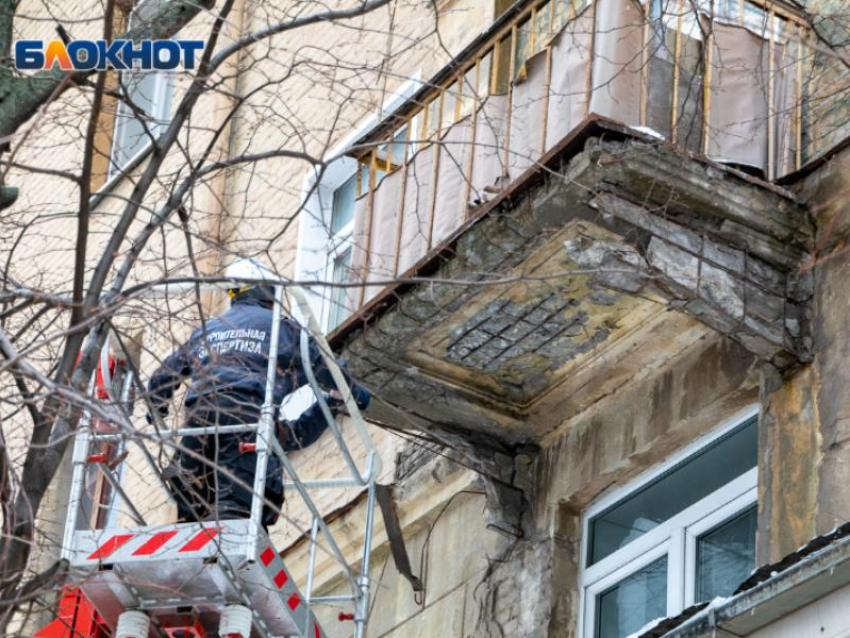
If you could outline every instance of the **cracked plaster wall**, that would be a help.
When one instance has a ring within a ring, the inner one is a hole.
[[[814,303],[812,311],[813,361],[782,378],[770,367],[764,368],[762,447],[764,458],[760,477],[761,499],[760,529],[768,531],[760,538],[758,557],[760,562],[776,561],[814,536],[825,533],[850,519],[850,422],[850,367],[850,254],[847,249],[850,236],[850,151],[845,151],[805,180],[801,187],[801,196],[810,206],[817,223],[816,247],[813,262],[803,266],[814,274]]]
[[[513,545],[487,579],[481,616],[470,638],[483,638],[487,636],[575,637],[578,610],[582,512],[609,488],[623,485],[757,400],[759,379],[754,357],[733,341],[716,335],[703,339],[661,369],[637,374],[633,381],[586,410],[565,420],[561,427],[545,439],[529,473],[517,481],[533,499],[525,522],[526,536]]]

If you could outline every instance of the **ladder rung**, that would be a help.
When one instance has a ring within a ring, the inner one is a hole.
[[[308,480],[299,481],[301,485],[308,489],[323,489],[332,488],[355,487],[362,487],[362,485],[353,479],[343,478],[338,479],[330,479]],[[291,482],[285,482],[284,489],[288,491],[296,490],[297,486]]]
[[[162,430],[158,432],[146,432],[146,434],[155,438],[169,439],[181,436],[199,436],[217,434],[229,434],[236,433],[255,432],[258,428],[258,423],[251,423],[245,424],[188,428],[182,428],[174,430]],[[124,439],[126,437],[121,434],[101,434],[95,433],[91,435],[91,439],[95,441],[111,441]]]
[[[350,595],[340,595],[338,596],[326,596],[314,597],[309,600],[309,604],[320,604],[337,603],[352,602],[357,600],[357,597]]]
[[[215,426],[187,428],[182,428],[159,433],[163,438],[181,436],[197,436],[209,434],[223,434],[249,432],[254,432],[258,429],[259,423],[246,424]]]

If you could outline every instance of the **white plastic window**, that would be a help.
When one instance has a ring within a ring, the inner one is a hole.
[[[337,285],[330,287],[327,301],[323,315],[326,329],[330,331],[338,325],[350,314],[351,310],[346,302],[348,289],[341,285],[350,282],[352,245],[355,203],[357,190],[357,176],[353,173],[333,191],[330,221],[330,237],[325,280]]]
[[[327,322],[327,329],[331,330],[340,324],[350,313],[346,303],[347,295],[347,288],[338,285],[332,289],[330,297],[330,303],[329,314]],[[335,284],[344,284],[350,282],[351,258],[351,248],[349,247],[343,252],[332,260],[331,271],[331,281]]]
[[[358,166],[358,161],[344,155],[348,146],[366,133],[413,95],[421,86],[418,72],[384,104],[381,112],[361,123],[338,146],[326,152],[326,157],[333,158],[321,172],[312,168],[305,177],[302,189],[302,205],[299,229],[299,246],[295,269],[299,281],[305,282],[310,293],[308,299],[315,315],[319,318],[326,330],[332,330],[354,310],[347,301],[351,296],[345,287],[326,285],[330,283],[345,283],[351,275],[353,234],[359,170],[361,189],[365,191],[369,185],[368,165]],[[404,156],[406,128],[401,126],[394,137],[395,143],[381,148],[383,164],[377,176],[379,181],[387,164],[399,165]]]
[[[172,85],[166,72],[133,70],[122,73],[122,82],[125,88],[128,100],[133,106],[123,101],[119,105],[116,111],[116,118],[113,142],[110,175],[119,172],[139,155],[145,152],[152,146],[153,142],[168,126],[172,93]]]
[[[642,479],[593,505],[585,515],[581,583],[583,600],[581,638],[625,638],[654,620],[677,614],[692,604],[731,594],[754,568],[757,490],[757,411],[752,408],[719,430],[713,437],[688,450]]]
[[[109,173],[110,177],[118,173],[141,155],[147,152],[155,140],[165,129],[169,123],[173,89],[173,82],[169,72],[137,69],[121,72],[121,85],[119,89],[123,99],[117,106]],[[135,7],[129,19],[130,26],[154,13],[161,0],[144,0]]]

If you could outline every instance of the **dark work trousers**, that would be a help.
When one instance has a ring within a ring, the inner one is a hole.
[[[257,454],[253,452],[239,452],[239,442],[255,442],[255,433],[207,435],[197,437],[183,436],[180,446],[165,474],[171,491],[177,502],[179,522],[245,518],[250,516],[252,490],[256,470]],[[265,528],[277,521],[283,500],[283,484],[281,463],[275,454],[269,453],[266,476],[265,497],[274,507],[264,504],[262,524]],[[233,425],[258,422],[255,415],[245,416],[230,412],[193,410],[187,420],[187,428]]]

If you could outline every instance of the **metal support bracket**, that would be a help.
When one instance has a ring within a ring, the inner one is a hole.
[[[397,569],[410,583],[414,592],[422,592],[426,588],[418,576],[413,575],[398,516],[390,486],[378,484],[376,488],[376,497],[382,513],[392,555]]]

